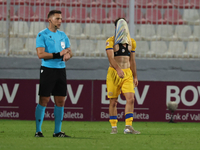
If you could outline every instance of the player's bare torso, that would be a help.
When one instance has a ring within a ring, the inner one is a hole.
[[[131,68],[130,67],[130,56],[115,56],[114,58],[117,63],[121,69]],[[116,52],[119,50],[119,45],[118,44],[113,47],[113,51]],[[129,44],[128,49],[131,54],[131,50],[132,48]],[[126,44],[122,45],[125,47],[126,47]],[[111,64],[110,65],[112,68]]]

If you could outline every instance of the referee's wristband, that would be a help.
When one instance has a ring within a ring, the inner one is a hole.
[[[53,59],[62,58],[62,56],[60,56],[60,52],[56,53],[53,53]]]

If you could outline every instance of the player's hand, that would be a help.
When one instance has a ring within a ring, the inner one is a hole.
[[[68,49],[66,49],[68,54],[69,53],[72,51]]]
[[[135,77],[133,81],[135,86],[136,88],[138,85],[138,79],[136,78]]]
[[[124,73],[120,68],[119,70],[118,68],[117,73],[120,78],[124,78]]]
[[[60,52],[60,56],[62,56],[66,54],[67,52],[68,54],[68,50],[66,49],[65,49]]]
[[[70,59],[70,55],[71,54],[67,53],[63,56],[63,61],[66,61]]]

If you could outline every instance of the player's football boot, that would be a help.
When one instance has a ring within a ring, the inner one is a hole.
[[[61,132],[55,134],[54,132],[53,137],[71,137],[65,134],[65,133],[61,131]]]
[[[117,128],[112,128],[112,130],[110,134],[117,134],[118,133]]]
[[[124,134],[140,134],[141,132],[134,130],[135,129],[131,126],[126,126],[124,130]]]
[[[35,135],[35,137],[44,137],[42,132],[36,132]]]

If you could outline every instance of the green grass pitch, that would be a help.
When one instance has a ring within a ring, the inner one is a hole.
[[[0,120],[0,150],[47,150],[54,149],[71,150],[77,149],[84,150],[150,150],[200,150],[200,123],[178,123],[156,122],[134,122],[133,125],[135,129],[141,131],[141,135],[125,135],[123,132],[124,126],[124,122],[118,122],[118,134],[114,135],[110,135],[111,128],[109,122],[88,122],[68,121],[64,121],[62,125],[62,131],[73,137],[69,138],[53,138],[52,136],[54,128],[54,121],[44,121],[42,128],[45,138],[38,138],[34,137],[35,129],[35,121],[26,121],[4,120]]]

